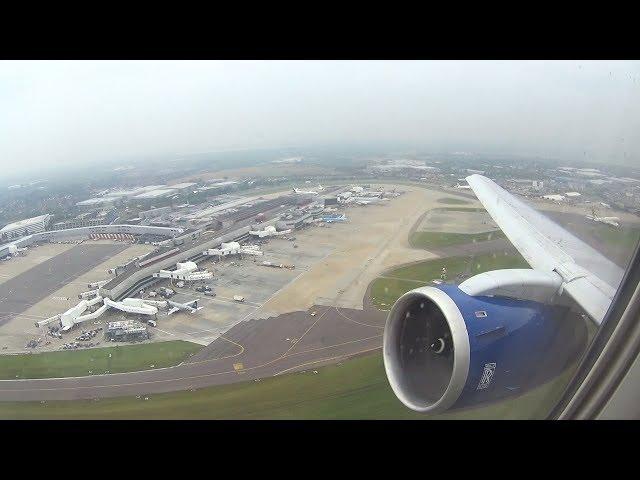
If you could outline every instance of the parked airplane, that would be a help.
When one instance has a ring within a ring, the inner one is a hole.
[[[137,314],[140,315],[156,315],[158,311],[158,307],[152,304],[158,302],[136,298],[126,298],[121,301],[114,301],[106,297],[103,299],[104,305],[124,312]]]
[[[294,193],[299,194],[318,195],[320,191],[321,192],[325,190],[325,188],[319,184],[317,188],[317,190],[304,191],[294,187],[293,191]]]
[[[249,231],[249,234],[260,238],[274,236],[279,236],[291,233],[292,230],[290,229],[279,231],[273,226],[268,226],[263,230]]]
[[[203,255],[216,256],[221,257],[231,255],[244,255],[242,254],[259,256],[264,255],[257,245],[241,245],[237,242],[230,242],[226,243],[222,243],[220,248],[213,249],[209,249],[203,252]]]
[[[27,248],[20,248],[13,244],[10,244],[8,248],[10,255],[15,256],[22,255],[26,254],[27,250]]]
[[[365,205],[376,204],[376,205],[386,201],[388,200],[385,198],[381,199],[376,197],[357,197],[354,202],[358,205]]]
[[[326,216],[320,219],[326,223],[343,222],[347,221],[347,219],[346,215],[342,214],[343,215],[335,216]]]
[[[194,313],[204,307],[198,307],[198,302],[199,298],[194,300],[183,304],[169,300],[167,300],[167,304],[172,307],[167,313],[168,316],[176,312],[181,311],[187,311],[190,313]]]
[[[183,263],[176,263],[176,269],[172,271],[170,270],[161,270],[158,272],[153,274],[153,277],[158,278],[168,278],[189,281],[195,281],[209,279],[213,277],[213,273],[206,270],[202,271],[198,271],[198,265],[194,262],[188,261]]]
[[[615,228],[619,228],[619,217],[610,216],[608,217],[600,217],[597,213],[595,207],[592,207],[592,214],[586,214],[586,218],[594,221],[599,223],[603,223],[611,226]]]
[[[580,324],[580,314],[599,325],[603,321],[623,275],[623,270],[600,253],[485,177],[474,173],[466,179],[480,201],[514,246],[529,264],[532,269],[507,269],[490,271],[470,277],[458,286],[444,282],[411,290],[398,299],[389,313],[383,336],[383,356],[387,377],[396,396],[408,407],[419,412],[432,413],[482,404],[521,394],[557,376],[579,358],[587,342],[586,328]]]

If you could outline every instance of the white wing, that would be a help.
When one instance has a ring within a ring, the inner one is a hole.
[[[594,249],[543,215],[509,193],[489,179],[480,175],[471,175],[466,179],[480,201],[514,246],[534,269],[559,274],[563,280],[563,291],[576,301],[597,324],[601,323],[611,303],[623,275],[623,270]]]

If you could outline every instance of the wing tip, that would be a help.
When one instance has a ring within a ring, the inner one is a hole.
[[[468,182],[476,180],[489,180],[488,178],[480,174],[472,174],[464,178]]]

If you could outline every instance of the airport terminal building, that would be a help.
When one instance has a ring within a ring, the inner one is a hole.
[[[25,235],[43,232],[46,228],[52,217],[50,214],[43,215],[22,220],[9,224],[0,229],[0,235],[4,235],[8,238],[20,237]]]

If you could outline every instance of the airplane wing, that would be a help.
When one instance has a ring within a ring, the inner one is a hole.
[[[189,313],[194,313],[203,308],[204,307],[199,307],[198,304],[199,299],[194,299],[194,300],[187,302],[184,305],[183,303],[184,309],[189,311]]]
[[[170,309],[167,313],[167,315],[171,315],[171,314],[175,313],[180,310],[178,307],[174,307]]]
[[[563,289],[597,324],[601,323],[610,305],[624,273],[623,269],[616,265],[594,249],[531,207],[515,197],[486,177],[475,174],[466,178],[467,182],[493,219],[500,227],[511,242],[533,269],[557,273],[563,280]]]

